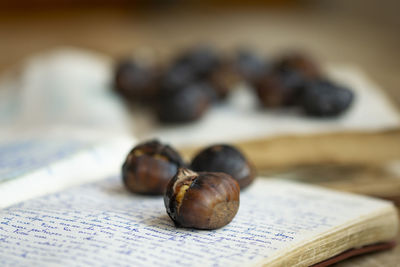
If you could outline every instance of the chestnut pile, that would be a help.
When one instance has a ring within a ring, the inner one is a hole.
[[[353,92],[344,86],[335,83],[327,79],[315,62],[308,57],[300,54],[289,54],[280,58],[273,63],[265,74],[258,76],[251,81],[263,106],[269,108],[297,106],[307,115],[317,117],[334,117],[339,115],[346,111],[352,103],[354,98]]]
[[[115,72],[115,84],[114,89],[130,103],[141,103],[152,107],[160,122],[167,123],[184,123],[200,119],[212,105],[226,99],[234,85],[240,82],[246,82],[255,91],[262,107],[267,108],[297,107],[306,115],[317,117],[335,117],[346,111],[353,101],[354,95],[352,91],[331,81],[325,77],[317,64],[311,59],[305,55],[293,53],[284,55],[270,62],[250,51],[241,51],[232,57],[223,56],[210,46],[197,46],[183,52],[172,59],[167,66],[153,66],[133,59],[120,62],[117,66]]]
[[[239,209],[240,197],[240,191],[252,183],[256,175],[254,167],[239,150],[232,146],[224,144],[212,145],[199,152],[188,165],[184,162],[178,152],[169,146],[163,144],[156,140],[152,140],[138,145],[129,152],[122,167],[122,178],[125,186],[130,192],[149,195],[164,195],[164,202],[167,213],[177,227],[186,227],[200,229],[216,229],[224,226],[231,222]]]

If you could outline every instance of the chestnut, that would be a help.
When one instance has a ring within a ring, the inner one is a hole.
[[[264,107],[272,108],[290,106],[297,106],[301,104],[301,95],[305,84],[310,81],[317,79],[321,76],[321,71],[315,62],[309,57],[300,53],[290,53],[292,54],[287,54],[276,60],[268,72],[257,79],[254,85],[260,101]]]
[[[262,106],[269,108],[277,108],[281,107],[297,105],[299,101],[300,96],[303,86],[306,82],[306,79],[298,72],[288,69],[282,70],[274,70],[265,75],[258,80],[254,84],[255,89]]]
[[[268,61],[260,56],[247,49],[242,49],[238,51],[236,57],[235,64],[237,71],[243,79],[247,81],[249,84],[253,84],[266,73],[269,71],[270,65]]]
[[[210,96],[212,101],[216,102],[218,100],[224,99],[227,95],[232,84],[232,76],[228,64],[216,63],[218,62],[211,52],[204,48],[197,48],[192,51],[188,52],[172,62],[171,66],[167,68],[163,77],[161,85],[162,88],[167,90],[180,89],[196,83],[202,83],[206,85],[204,89]]]
[[[341,85],[332,82],[328,80],[316,80],[306,84],[303,90],[302,97],[302,107],[306,114],[310,116],[319,117],[334,117],[338,116],[346,111],[351,105],[355,97],[353,91]]]
[[[160,86],[162,90],[167,90],[171,91],[185,87],[195,82],[197,78],[192,67],[187,64],[175,63],[165,69],[162,77]]]
[[[165,89],[161,90],[158,97],[157,114],[159,121],[166,123],[181,123],[194,121],[202,117],[209,107],[211,102],[208,84],[197,82],[181,88],[177,88],[173,90],[169,90]]]
[[[315,61],[309,56],[303,53],[297,52],[293,52],[284,55],[280,58],[274,63],[274,68],[281,70],[290,70],[298,72],[302,75],[307,79],[314,79],[322,76],[321,71],[319,67]]]
[[[246,187],[252,183],[255,177],[256,172],[254,168],[242,153],[242,152],[230,145],[224,144],[216,144],[208,147],[198,153],[193,159],[190,166],[192,170],[197,171],[219,172],[223,172],[228,174],[234,178],[239,184],[242,189]]]
[[[115,91],[121,95],[126,99],[130,101],[134,101],[139,102],[144,101],[146,102],[153,99],[157,89],[158,75],[158,71],[153,67],[142,64],[134,60],[125,59],[125,60],[120,61],[115,70],[115,75],[114,79],[115,87],[114,86]]]
[[[180,168],[177,173],[168,184],[166,193],[164,196],[164,203],[168,214],[177,227],[184,227],[202,229],[216,229],[224,226],[231,222],[235,216],[239,208],[240,198],[240,188],[237,182],[229,175],[225,173],[207,172],[196,173],[186,168]]]
[[[217,51],[213,47],[209,45],[202,44],[193,47],[189,50],[185,51],[178,56],[176,60],[176,63],[185,65],[191,68],[193,72],[199,79],[203,79],[208,77],[220,64],[221,60]]]
[[[159,195],[163,194],[169,181],[176,173],[179,167],[184,166],[184,163],[180,155],[174,149],[167,145],[162,144],[156,140],[152,140],[138,145],[131,150],[127,156],[122,168],[122,176],[125,187],[130,191],[136,193],[155,195]]]
[[[215,92],[216,100],[223,100],[227,98],[230,92],[234,86],[240,82],[240,76],[235,69],[232,63],[228,62],[224,62],[209,75],[208,81],[212,86]]]

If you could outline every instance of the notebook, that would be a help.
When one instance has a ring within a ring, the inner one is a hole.
[[[130,194],[123,187],[119,175],[95,183],[84,185],[31,200],[0,210],[0,266],[262,266],[309,266],[320,263],[320,266],[326,266],[336,261],[335,257],[342,259],[357,253],[357,248],[362,248],[367,251],[376,248],[389,248],[397,232],[398,222],[396,210],[392,204],[386,201],[360,196],[336,192],[305,185],[259,177],[253,185],[241,194],[241,202],[238,214],[230,224],[220,229],[210,231],[176,228],[165,212],[162,197],[149,197]]]
[[[166,213],[162,197],[148,197],[129,193],[124,189],[120,175],[120,169],[123,158],[132,145],[132,140],[119,141],[113,140],[106,141],[81,139],[68,142],[69,150],[65,151],[63,141],[50,145],[44,142],[32,145],[32,141],[20,144],[21,150],[29,153],[15,153],[13,157],[4,157],[6,151],[19,151],[14,147],[0,150],[3,159],[8,158],[10,166],[19,162],[19,170],[13,167],[6,171],[5,163],[1,166],[0,199],[3,209],[0,209],[0,266],[245,266],[325,266],[354,255],[393,247],[398,228],[398,218],[396,209],[391,202],[352,194],[333,191],[299,183],[262,177],[241,193],[240,207],[237,215],[230,224],[220,229],[210,231],[176,228]],[[4,203],[9,197],[14,197],[12,202]],[[36,157],[37,163],[28,160]]]

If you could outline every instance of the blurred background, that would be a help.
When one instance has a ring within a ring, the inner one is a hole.
[[[153,1],[57,0],[7,1],[1,0],[0,8],[0,71],[7,69],[33,53],[40,52],[59,46],[75,46],[92,49],[117,57],[123,56],[137,48],[151,47],[163,55],[167,55],[182,47],[206,41],[224,49],[230,49],[239,45],[248,45],[262,52],[271,54],[286,48],[304,48],[321,61],[338,62],[346,61],[362,66],[369,76],[380,84],[400,104],[400,94],[397,89],[400,83],[400,50],[400,17],[398,16],[399,2],[395,0],[377,1],[314,0],[227,1]]]

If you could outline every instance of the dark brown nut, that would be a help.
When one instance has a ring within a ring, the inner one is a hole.
[[[181,88],[186,87],[195,82],[197,78],[191,66],[187,64],[172,63],[172,65],[167,67],[164,72],[162,77],[160,86],[162,90],[173,91]]]
[[[152,100],[154,97],[157,90],[157,84],[159,75],[157,70],[150,66],[146,66],[132,60],[122,60],[117,66],[115,72],[115,85],[114,90],[130,101],[139,101],[139,102]]]
[[[209,83],[211,84],[214,89],[217,100],[221,100],[226,99],[229,94],[234,86],[240,82],[241,78],[238,72],[234,68],[233,64],[228,62],[224,62],[226,63],[222,64],[211,73],[208,79]]]
[[[220,172],[226,173],[233,177],[239,184],[242,189],[246,187],[252,183],[255,178],[256,173],[254,168],[241,152],[237,149],[232,146],[223,144],[219,144],[217,145],[213,145],[199,152],[193,159],[191,163],[191,169],[195,171]]]
[[[269,71],[270,65],[269,61],[256,54],[250,50],[246,49],[242,49],[238,51],[236,56],[236,60],[235,64],[237,71],[243,79],[247,81],[248,83],[252,85],[264,75]]]
[[[260,101],[263,106],[269,108],[277,108],[287,106],[292,106],[297,104],[300,100],[300,96],[303,86],[306,82],[306,79],[299,73],[295,71],[289,70],[282,70],[278,71],[272,71],[258,80],[254,85],[256,91]]]
[[[161,90],[158,92],[164,96],[160,99],[165,99],[168,95],[176,92],[192,85],[195,85],[208,94],[211,102],[215,102],[220,99],[227,95],[224,87],[221,91],[220,88],[216,88],[211,77],[214,79],[214,75],[210,75],[210,79],[198,78],[196,74],[192,67],[188,64],[180,63],[176,63],[167,68],[162,78],[160,86]],[[220,81],[221,77],[217,77],[220,79],[217,81]]]
[[[176,64],[182,64],[190,67],[198,79],[202,79],[206,78],[218,67],[220,63],[220,59],[218,54],[212,46],[208,45],[198,45],[188,50],[183,52],[182,54],[178,56],[176,60]]]
[[[160,121],[164,123],[179,123],[190,122],[201,118],[208,109],[210,105],[210,95],[206,86],[204,83],[194,83],[188,86],[174,90],[163,90],[158,97],[157,114]]]
[[[327,80],[318,80],[311,82],[307,83],[304,88],[302,94],[302,107],[307,115],[317,117],[335,117],[340,115],[344,113],[351,105],[354,100],[355,96],[353,92],[349,89],[341,85],[332,82]]]
[[[185,166],[181,157],[174,149],[167,145],[161,144],[157,139],[137,145],[130,151],[122,167],[122,176],[124,184],[128,190],[135,193],[155,195],[159,195],[164,194],[167,185],[169,181],[176,173],[179,167]]]
[[[197,46],[183,53],[176,59],[172,63],[163,76],[161,88],[169,90],[174,89],[180,89],[195,83],[200,83],[207,84],[207,88],[204,89],[210,94],[211,100],[217,100],[224,99],[227,95],[231,87],[232,76],[227,65],[218,57],[216,52],[210,46]]]
[[[307,55],[297,52],[293,52],[283,56],[275,62],[274,67],[279,70],[288,70],[297,71],[307,79],[313,79],[317,78],[321,76],[321,71],[319,67],[312,58]]]
[[[231,222],[235,216],[239,208],[240,200],[240,188],[238,184],[232,177],[225,173],[203,172],[197,173],[185,168],[180,168],[175,176],[168,184],[166,193],[164,197],[164,203],[168,214],[177,227],[184,227],[202,229],[216,229],[224,226]]]
[[[314,80],[321,76],[321,72],[318,66],[314,62],[313,60],[306,56],[298,53],[292,53],[284,56],[276,61],[268,73],[260,77],[254,84],[258,96],[261,103],[264,107],[271,108],[300,105],[302,92],[304,85],[310,81]]]

